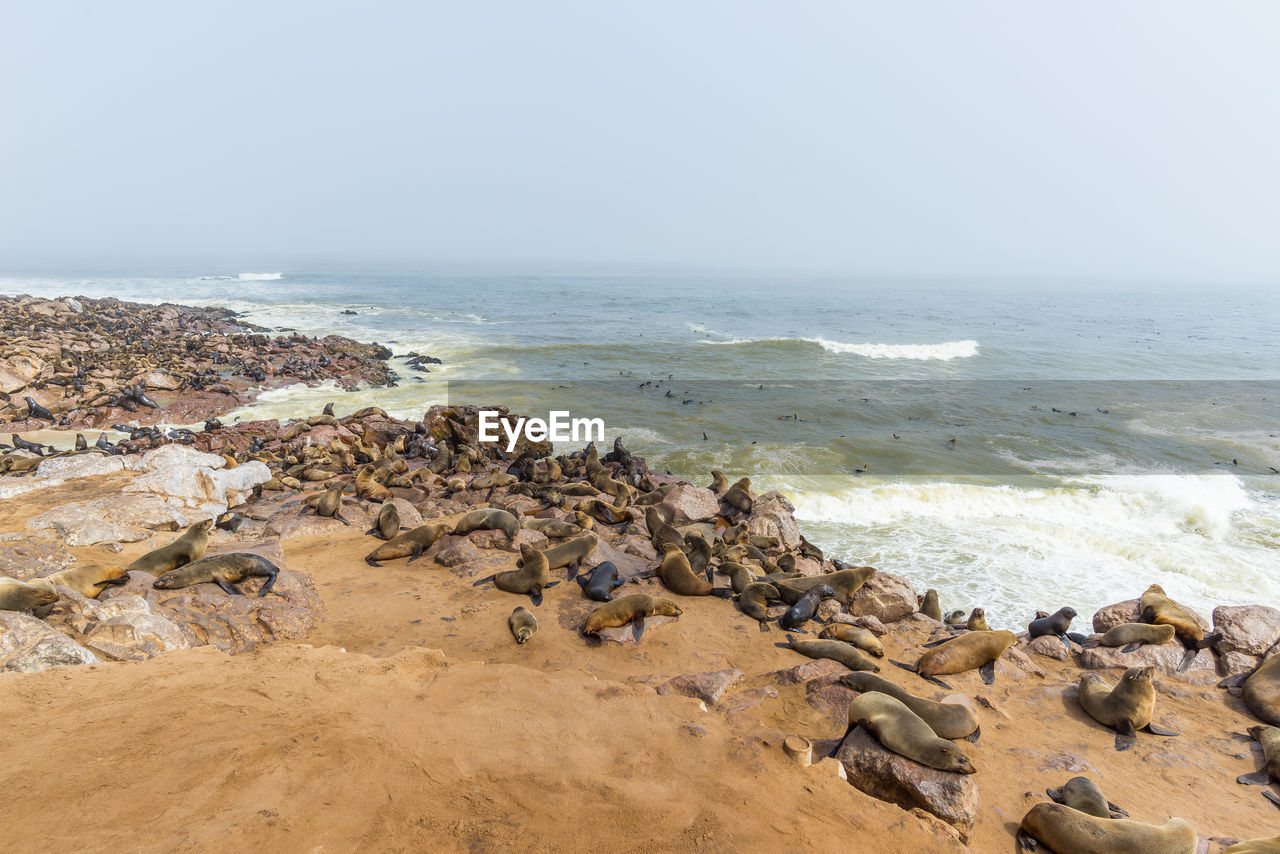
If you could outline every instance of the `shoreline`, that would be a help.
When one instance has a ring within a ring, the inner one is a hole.
[[[803,769],[780,759],[783,738],[800,733],[824,753],[839,745],[853,692],[839,682],[842,666],[777,647],[785,632],[763,633],[729,601],[673,594],[647,575],[658,562],[641,497],[669,489],[654,502],[669,524],[715,539],[730,521],[778,544],[763,551],[770,564],[790,553],[806,577],[839,567],[804,550],[786,497],[766,492],[745,512],[708,489],[651,472],[625,449],[600,456],[611,482],[629,482],[628,498],[567,494],[558,487],[583,482],[580,463],[563,456],[562,479],[551,476],[546,448],[525,444],[508,456],[475,445],[475,407],[433,407],[417,423],[391,418],[375,407],[350,415],[238,422],[139,453],[49,457],[32,475],[0,474],[0,486],[22,486],[0,505],[0,567],[14,578],[32,578],[66,567],[127,564],[198,518],[217,519],[209,551],[253,550],[281,566],[280,596],[259,601],[254,580],[242,602],[207,584],[183,591],[159,591],[137,570],[94,600],[65,591],[46,618],[0,612],[6,632],[50,630],[20,649],[23,670],[51,662],[34,648],[58,643],[63,666],[25,675],[9,675],[21,703],[83,678],[118,708],[151,672],[177,682],[168,703],[234,697],[232,720],[265,716],[285,730],[296,713],[352,714],[353,695],[331,702],[291,680],[327,681],[335,671],[374,692],[378,673],[447,684],[434,708],[445,717],[454,702],[481,716],[486,706],[462,699],[479,685],[491,692],[514,680],[539,701],[506,709],[513,720],[489,721],[501,761],[553,788],[556,773],[623,781],[582,751],[613,750],[613,762],[656,785],[670,770],[619,754],[632,739],[673,762],[692,749],[704,764],[721,755],[725,768],[814,822],[806,849],[839,840],[851,822],[888,851],[957,850],[962,837],[976,850],[1004,850],[1033,793],[1085,772],[1141,820],[1162,823],[1171,804],[1205,836],[1262,834],[1276,809],[1231,776],[1257,768],[1245,742],[1221,738],[1225,718],[1239,731],[1252,720],[1239,701],[1214,687],[1221,675],[1244,672],[1280,650],[1280,614],[1226,614],[1241,627],[1230,639],[1277,636],[1254,656],[1240,648],[1201,651],[1187,673],[1177,673],[1181,646],[1145,647],[1135,653],[1065,651],[1055,637],[1017,645],[996,662],[996,684],[988,686],[973,671],[945,678],[983,720],[983,739],[967,750],[979,765],[975,789],[924,807],[872,796],[841,780],[830,762]],[[514,568],[516,545],[547,546],[548,538],[526,527],[512,543],[490,530],[439,539],[413,566],[396,560],[371,570],[362,559],[379,541],[362,532],[376,520],[379,495],[390,495],[406,527],[492,506],[523,519],[592,515],[598,543],[592,561],[610,560],[633,589],[678,600],[685,613],[673,621],[655,620],[635,646],[626,635],[585,642],[576,631],[593,606],[570,580],[546,591],[539,632],[528,646],[515,646],[505,625],[507,611],[530,600],[474,584],[480,577]],[[918,594],[907,579],[880,571],[843,602],[827,601],[821,616],[872,630],[887,647],[879,674],[918,694],[941,699],[941,693],[887,660],[911,660],[943,626],[919,614]],[[1157,667],[1157,717],[1173,717],[1183,736],[1166,742],[1146,735],[1127,754],[1113,751],[1110,733],[1074,707],[1070,686],[1083,672],[1120,670],[1138,662]],[[462,848],[468,838],[509,845],[527,833],[572,842],[571,832],[498,809],[494,819],[521,832],[471,825],[461,834],[435,812],[431,826]],[[694,839],[785,840],[767,821],[721,812],[695,798],[710,824]],[[304,502],[335,482],[355,487],[357,494],[341,504],[347,522],[305,514]],[[477,761],[438,745],[427,752],[392,721],[369,723],[429,764]],[[432,725],[483,751],[486,728],[449,715]],[[553,754],[532,762],[516,746],[522,720],[550,740]],[[618,820],[642,835],[658,809],[676,810],[676,802],[628,792],[649,806]],[[516,784],[491,769],[477,795],[506,800]],[[265,678],[266,706],[218,674]],[[345,744],[349,728],[327,716],[314,732],[326,745]],[[321,833],[302,801],[290,799],[270,808]],[[59,749],[56,741],[24,726],[21,740],[38,756]],[[626,697],[645,710],[646,720],[612,717],[610,697]],[[270,840],[277,832],[259,803],[241,819]],[[520,458],[530,461],[514,481],[480,487],[477,478],[503,474]],[[401,716],[416,700],[397,681],[388,713]],[[632,729],[622,738],[592,731],[596,714]],[[1093,629],[1133,609],[1121,601],[1093,618]],[[548,773],[556,745],[573,753],[565,771]],[[155,756],[167,749],[159,733],[135,733]],[[393,778],[402,800],[424,784],[415,780]],[[616,801],[588,794],[595,808],[618,817]],[[269,763],[289,747],[275,741],[255,762]],[[53,708],[61,726],[74,726],[75,708]],[[1209,781],[1194,804],[1181,801],[1188,786]],[[230,718],[207,709],[201,725],[225,726]],[[18,814],[5,820],[13,834],[32,832]],[[217,774],[214,757],[202,757],[196,773]],[[705,738],[717,751],[681,746]],[[248,804],[226,793],[237,816]],[[209,648],[238,654],[229,662]],[[196,851],[216,844],[188,840]]]

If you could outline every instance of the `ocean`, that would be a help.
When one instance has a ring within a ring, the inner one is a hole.
[[[1160,582],[1171,596],[1207,616],[1216,604],[1280,603],[1280,473],[1280,295],[1259,289],[860,279],[639,276],[479,276],[424,274],[324,274],[287,271],[166,275],[0,275],[0,292],[226,306],[261,326],[381,342],[396,354],[397,387],[340,392],[331,386],[270,390],[231,418],[289,417],[313,414],[332,399],[339,414],[372,404],[414,420],[433,402],[500,404],[532,417],[558,410],[605,421],[608,445],[616,435],[654,467],[708,484],[713,467],[790,497],[807,537],[832,556],[907,576],[920,590],[937,587],[944,610],[984,607],[992,627],[1022,628],[1035,612],[1070,605],[1083,615]],[[409,352],[442,359],[425,373],[406,365]]]

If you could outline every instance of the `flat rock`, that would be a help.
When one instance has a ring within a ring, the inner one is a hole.
[[[916,594],[905,578],[889,573],[877,572],[854,594],[849,603],[848,612],[855,617],[866,616],[874,616],[884,624],[900,620],[916,612],[918,608]]]
[[[835,756],[843,764],[850,784],[869,795],[898,805],[906,810],[919,808],[955,827],[964,840],[972,830],[978,805],[978,788],[973,776],[935,770],[888,751],[860,727],[855,727],[846,735]]]
[[[38,576],[65,569],[75,564],[76,559],[61,542],[48,538],[26,536],[18,534],[14,539],[0,542],[0,574],[20,580]]]
[[[769,680],[781,686],[795,685],[826,677],[837,677],[848,672],[848,669],[839,663],[829,659],[811,659],[795,666],[765,674],[764,679]]]
[[[657,693],[664,695],[674,692],[701,700],[713,706],[728,689],[742,679],[743,672],[733,669],[718,671],[681,675],[657,686]]]
[[[632,644],[637,643],[632,624],[620,627],[601,630],[597,636],[603,641],[625,644]],[[648,637],[655,628],[677,620],[677,617],[667,616],[654,616],[645,619],[645,628],[643,637]]]

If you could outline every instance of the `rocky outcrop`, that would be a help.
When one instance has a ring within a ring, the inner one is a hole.
[[[800,532],[794,517],[795,507],[778,491],[772,491],[758,496],[754,501],[748,523],[748,531],[754,535],[779,537],[783,547],[790,550],[800,545]]]
[[[94,654],[42,620],[27,614],[9,611],[0,611],[0,671],[33,672],[57,666],[94,663],[98,659]]]
[[[1176,642],[1157,645],[1147,644],[1129,653],[1124,653],[1118,648],[1097,647],[1083,650],[1077,660],[1081,667],[1092,670],[1105,669],[1124,670],[1134,666],[1152,665],[1164,676],[1195,684],[1210,684],[1218,680],[1216,663],[1210,650],[1201,650],[1185,672],[1178,672],[1186,649]]]

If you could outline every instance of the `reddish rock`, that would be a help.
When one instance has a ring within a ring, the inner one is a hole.
[[[737,683],[744,675],[741,671],[730,669],[720,671],[708,672],[678,676],[658,686],[656,691],[662,696],[673,692],[702,700],[709,705],[714,705],[729,687]]]
[[[719,501],[711,490],[686,484],[682,484],[673,488],[657,506],[659,514],[677,528],[712,518],[719,513]]]
[[[852,596],[847,612],[856,617],[867,616],[874,616],[883,623],[894,622],[916,612],[918,608],[916,594],[905,578],[889,573],[877,572]]]

